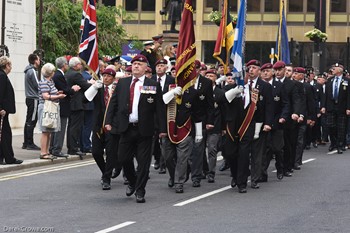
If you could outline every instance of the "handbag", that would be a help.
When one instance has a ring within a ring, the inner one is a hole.
[[[44,105],[42,117],[42,126],[48,128],[53,129],[57,128],[58,124],[59,112],[59,103],[54,102],[49,100],[45,100]]]

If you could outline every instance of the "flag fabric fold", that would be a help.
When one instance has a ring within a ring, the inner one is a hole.
[[[224,66],[224,73],[226,74],[228,66],[229,66],[231,51],[233,46],[234,40],[234,30],[231,16],[229,12],[229,5],[228,0],[223,0],[222,18],[221,21],[219,29],[213,56],[216,59]]]
[[[196,53],[195,36],[194,32],[193,15],[193,11],[192,0],[186,0],[184,6],[180,28],[176,64],[176,84],[181,87],[183,92],[193,85],[196,77],[195,59]],[[181,103],[181,98],[178,98],[176,102]]]
[[[97,35],[97,24],[96,7],[95,0],[83,0],[83,10],[81,24],[80,28],[81,34],[81,38],[79,48],[79,57],[84,60],[89,67],[96,73],[98,72],[99,64],[98,56]]]
[[[246,0],[241,0],[238,15],[234,38],[234,44],[232,49],[231,58],[233,61],[233,72],[235,77],[237,77],[237,84],[240,85],[244,85],[243,68],[244,62],[244,58],[246,34],[246,14],[247,4]]]
[[[279,24],[277,36],[276,45],[276,56],[277,60],[281,60],[285,62],[286,64],[290,64],[290,55],[288,39],[287,25],[286,22],[284,6],[284,1],[282,0],[280,2],[280,9]]]

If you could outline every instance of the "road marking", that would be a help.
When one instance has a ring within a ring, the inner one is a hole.
[[[69,169],[71,168],[75,168],[95,164],[95,161],[85,161],[80,163],[74,164],[64,165],[53,167],[40,169],[32,171],[22,172],[9,175],[1,176],[0,177],[0,181],[4,181],[18,178],[31,176],[34,175],[51,172]]]
[[[326,153],[329,155],[336,154],[337,152],[337,150],[333,150],[333,151]]]
[[[194,198],[192,198],[186,201],[181,202],[174,205],[175,206],[183,206],[188,204],[205,198],[216,194],[227,190],[233,188],[230,185],[225,187],[224,187],[217,190],[212,191],[208,193],[204,194]]]
[[[303,164],[316,160],[316,158],[312,158],[307,160],[302,161],[302,165]],[[278,171],[276,170],[271,171],[275,173]]]
[[[107,233],[112,231],[117,230],[130,225],[135,223],[137,223],[132,221],[129,221],[122,223],[106,229],[105,229],[94,233]]]

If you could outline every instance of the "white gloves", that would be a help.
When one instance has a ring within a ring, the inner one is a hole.
[[[101,80],[97,80],[92,86],[96,89],[99,89],[103,87],[103,82]]]
[[[229,103],[231,103],[234,98],[235,100],[235,98],[240,96],[243,92],[244,91],[244,87],[242,86],[236,86],[235,88],[228,90],[230,91],[225,92],[225,96]]]
[[[165,104],[168,104],[175,96],[176,95],[181,95],[182,93],[182,88],[179,86],[178,86],[164,94],[163,95],[163,100]]]
[[[216,85],[220,85],[223,81],[226,81],[226,76],[223,76],[219,78],[215,81],[216,83]]]
[[[259,134],[261,130],[261,128],[263,124],[264,123],[257,123],[256,122],[255,127],[254,139],[258,139],[259,138]]]
[[[202,129],[202,122],[198,122],[200,123],[195,123],[195,143],[197,143],[201,142],[203,138]]]

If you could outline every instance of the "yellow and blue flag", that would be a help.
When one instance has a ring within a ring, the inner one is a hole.
[[[279,25],[277,37],[276,46],[276,56],[277,60],[281,60],[285,62],[286,64],[290,64],[290,55],[288,39],[287,25],[286,22],[284,6],[284,0],[280,0],[280,10]]]

